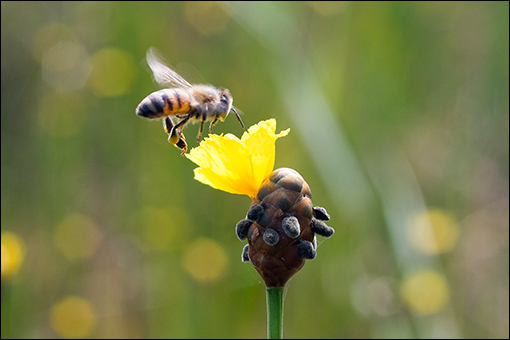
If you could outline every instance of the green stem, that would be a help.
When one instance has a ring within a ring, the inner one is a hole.
[[[283,339],[283,311],[284,291],[284,287],[267,287],[266,290],[267,312],[267,339]]]

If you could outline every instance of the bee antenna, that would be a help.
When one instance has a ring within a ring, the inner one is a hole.
[[[245,129],[245,127],[242,121],[240,116],[237,111],[236,111],[234,107],[232,107],[231,110],[235,113],[237,118],[243,129]]]

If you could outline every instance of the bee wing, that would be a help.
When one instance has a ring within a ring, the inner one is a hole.
[[[155,48],[151,47],[148,51],[146,56],[147,62],[153,73],[155,79],[161,87],[177,87],[190,88],[193,86],[188,82],[176,72],[171,69],[160,55]]]

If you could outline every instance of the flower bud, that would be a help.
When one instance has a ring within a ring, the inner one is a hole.
[[[249,209],[246,219],[240,221],[236,227],[237,236],[241,240],[248,239],[248,245],[244,247],[242,256],[243,262],[250,261],[265,281],[267,287],[283,287],[288,280],[304,265],[306,259],[314,259],[316,255],[316,242],[315,233],[329,238],[335,231],[320,220],[329,220],[329,216],[324,208],[318,207],[313,207],[311,200],[311,190],[300,174],[290,168],[281,168],[272,172],[263,182]]]

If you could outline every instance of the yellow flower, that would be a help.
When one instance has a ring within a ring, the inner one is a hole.
[[[276,125],[276,119],[270,119],[251,126],[240,139],[231,134],[221,135],[211,134],[201,142],[199,147],[193,149],[186,156],[200,167],[194,169],[195,179],[214,188],[235,194],[244,194],[253,199],[256,195],[263,181],[273,170],[275,155],[275,142],[278,138],[288,135],[290,128],[275,135]]]

